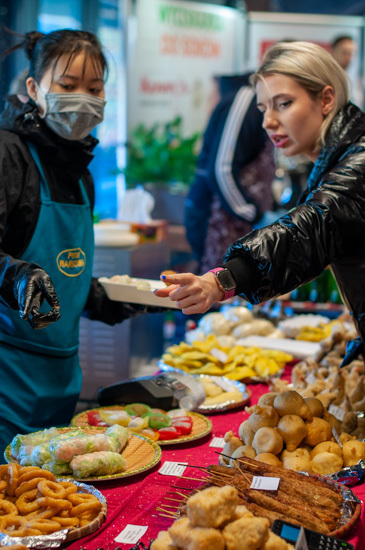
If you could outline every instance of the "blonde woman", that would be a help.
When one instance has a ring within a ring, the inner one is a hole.
[[[155,293],[161,296],[169,295],[186,314],[206,312],[214,303],[236,294],[251,303],[256,304],[286,293],[316,278],[330,264],[345,304],[352,312],[360,337],[365,340],[365,114],[349,101],[348,77],[331,55],[318,45],[305,42],[282,42],[275,45],[266,52],[260,68],[250,79],[256,90],[258,108],[263,114],[263,126],[275,146],[287,157],[302,153],[315,163],[305,191],[297,206],[274,223],[237,240],[229,246],[221,266],[198,277],[188,273],[166,277],[166,281],[173,285]]]

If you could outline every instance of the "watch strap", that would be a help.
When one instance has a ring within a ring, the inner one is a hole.
[[[218,267],[210,270],[208,271],[211,272],[214,274],[215,278],[217,284],[224,294],[224,297],[220,300],[221,302],[226,300],[234,296],[235,294],[235,289],[230,290],[226,292],[220,283],[219,279],[216,276],[217,273],[224,270],[224,268],[222,267]]]

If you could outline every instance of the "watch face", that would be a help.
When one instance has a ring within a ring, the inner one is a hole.
[[[236,288],[236,283],[234,279],[229,270],[225,268],[225,269],[216,273],[216,276],[225,292],[231,291],[232,290]]]

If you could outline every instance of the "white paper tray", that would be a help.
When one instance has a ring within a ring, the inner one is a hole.
[[[240,338],[236,343],[237,345],[248,346],[255,346],[268,349],[279,350],[290,354],[297,358],[303,358],[314,355],[316,353],[321,349],[320,343],[311,342],[287,339],[285,338],[271,338],[263,336],[249,336],[244,338]]]
[[[159,280],[139,279],[141,281],[146,281],[151,284],[151,289],[145,290],[138,289],[136,286],[129,284],[123,284],[116,282],[112,282],[108,277],[102,277],[98,279],[100,284],[104,287],[110,300],[154,306],[178,309],[174,301],[172,301],[168,298],[162,298],[155,295],[153,290],[166,287],[165,283]]]

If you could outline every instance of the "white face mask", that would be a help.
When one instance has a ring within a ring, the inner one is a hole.
[[[105,101],[104,99],[87,94],[81,93],[47,93],[44,95],[45,103],[45,109],[42,117],[50,128],[58,135],[68,140],[80,140],[86,137],[103,120]]]

